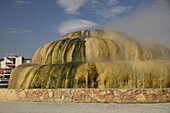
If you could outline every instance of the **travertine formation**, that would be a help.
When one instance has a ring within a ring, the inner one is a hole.
[[[170,87],[170,50],[165,47],[160,45],[146,44],[135,41],[125,35],[118,32],[106,30],[86,30],[82,31],[70,33],[66,35],[60,40],[48,43],[38,49],[35,53],[32,59],[32,64],[27,64],[21,65],[17,67],[12,71],[11,78],[9,84],[9,88],[165,88]]]
[[[77,89],[71,88],[73,89],[0,89],[0,100],[25,101],[44,102],[72,103],[74,102],[75,103],[153,103],[166,102],[170,102],[170,88],[160,89],[149,89],[151,88],[143,89],[94,89],[90,88],[86,89]]]

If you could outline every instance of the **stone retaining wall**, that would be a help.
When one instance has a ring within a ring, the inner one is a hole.
[[[163,89],[0,89],[0,100],[4,100],[21,101],[48,102],[67,103],[149,103],[166,102],[170,102],[170,88],[165,88]]]

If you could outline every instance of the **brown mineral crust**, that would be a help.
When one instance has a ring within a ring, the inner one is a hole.
[[[166,47],[160,45],[150,44],[146,44],[132,40],[133,39],[121,33],[115,31],[103,30],[84,30],[82,31],[74,32],[64,35],[62,39],[44,45],[37,50],[33,56],[31,64],[24,64],[17,67],[13,70],[11,74],[11,78],[9,82],[9,88],[29,88],[27,89],[36,88],[54,89],[57,88],[166,88],[170,87],[170,50]],[[115,94],[121,92],[119,91],[115,92]],[[142,100],[142,96],[140,95],[140,96]],[[49,97],[50,95],[46,96]]]

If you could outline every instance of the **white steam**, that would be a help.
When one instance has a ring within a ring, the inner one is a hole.
[[[132,36],[136,38],[140,38],[138,40],[145,42],[160,44],[164,45],[170,48],[170,1],[168,0],[155,0],[154,2],[145,4],[147,3],[142,4],[140,8],[135,11],[132,15],[128,16],[125,18],[117,20],[105,26],[108,29],[112,29],[117,30],[123,32],[128,35]]]

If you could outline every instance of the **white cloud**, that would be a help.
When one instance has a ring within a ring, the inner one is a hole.
[[[90,3],[92,4],[96,4],[100,2],[97,0],[91,0]]]
[[[12,2],[16,3],[14,5],[18,8],[22,8],[26,6],[26,7],[30,5],[32,2],[27,0],[28,1],[24,0],[16,0]]]
[[[109,6],[118,4],[119,2],[116,0],[108,0],[108,4]]]
[[[115,6],[117,7],[113,7],[109,9],[109,13],[118,14],[126,12],[130,10],[131,10],[132,7],[128,6],[124,7],[126,6]]]
[[[96,0],[58,0],[56,1],[58,5],[62,7],[67,14],[80,14],[80,12],[78,12],[78,10],[80,7],[84,7],[86,6],[91,12],[92,13],[99,15],[100,15],[105,18],[115,17],[116,16],[123,13],[129,12],[132,8],[131,6],[124,6],[120,4],[118,0],[102,0],[104,1]]]
[[[112,7],[104,10],[100,10],[100,9],[96,11],[96,14],[102,15],[105,19],[106,18],[114,17],[123,13],[129,12],[132,8],[131,6],[114,6]]]
[[[103,18],[105,19],[108,18],[112,18],[121,14],[126,13],[132,10],[132,8],[134,7],[130,6],[121,5],[118,0],[109,0],[99,1],[93,0],[93,3],[92,0],[90,4],[92,8],[92,10],[93,10],[95,14],[99,15]]]
[[[65,12],[68,14],[78,14],[80,13],[76,11],[81,7],[85,5],[84,4],[88,1],[86,0],[57,0],[57,2],[56,0],[57,4],[64,8]]]
[[[91,28],[99,26],[98,25],[98,24],[94,22],[88,20],[78,19],[70,19],[72,20],[68,20],[61,23],[57,29],[57,30],[61,35],[65,35],[67,33],[80,30]]]
[[[111,23],[108,23],[107,27],[118,31],[123,32],[136,38],[141,41],[146,42],[152,43],[156,43],[168,46],[170,48],[170,7],[170,1],[168,0],[154,0],[154,2],[148,3],[143,3],[140,8],[135,11],[134,12],[133,14],[118,20]]]
[[[8,28],[8,31],[5,33],[12,34],[19,34],[30,33],[34,33],[30,30],[24,30],[26,29],[21,30],[17,30],[17,28]]]
[[[14,34],[18,33],[17,32],[16,28],[8,28],[8,29],[7,33]]]
[[[31,2],[30,1],[18,0],[13,1],[18,4],[31,4]]]
[[[29,30],[22,30],[21,33],[33,33],[33,31]]]

